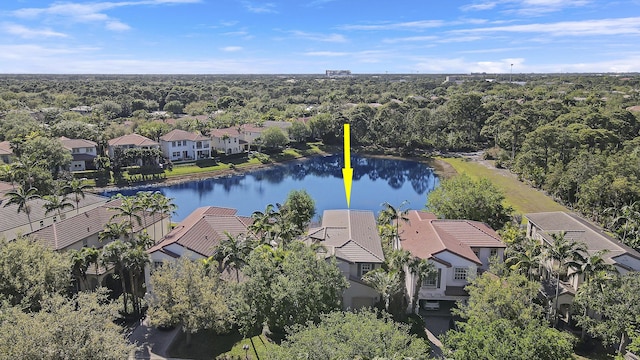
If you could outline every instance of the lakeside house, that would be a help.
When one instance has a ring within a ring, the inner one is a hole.
[[[213,144],[212,146],[217,150],[222,152],[227,155],[238,154],[249,150],[248,142],[244,140],[244,135],[240,132],[238,128],[228,127],[230,128],[215,129],[211,130],[210,134]]]
[[[553,236],[563,234],[566,239],[584,244],[586,248],[586,255],[590,256],[600,251],[606,251],[601,256],[606,263],[611,265],[615,271],[621,274],[625,274],[631,271],[640,271],[640,253],[633,249],[623,244],[608,234],[601,228],[573,213],[559,212],[543,212],[541,213],[530,213],[524,215],[527,222],[526,237],[539,241],[542,246],[552,246],[555,241]],[[584,280],[584,276],[573,269],[569,269],[566,274],[562,274],[560,278],[558,304],[555,303],[556,282],[552,262],[545,262],[543,269],[542,277],[545,296],[552,308],[558,308],[562,316],[568,319],[576,292]]]
[[[164,157],[168,158],[171,161],[193,160],[209,158],[211,157],[211,139],[200,134],[177,129],[175,129],[160,137],[160,146]]]
[[[384,255],[373,211],[351,210],[324,210],[320,227],[310,229],[305,242],[309,244],[317,244],[327,251],[323,254],[327,258],[335,257],[338,267],[351,285],[343,292],[343,309],[355,309],[374,306],[378,300],[380,294],[362,281],[362,276],[368,272],[381,267],[384,262]]]
[[[438,219],[434,214],[423,211],[410,210],[407,215],[408,221],[399,223],[399,237],[393,247],[408,250],[415,258],[426,259],[435,266],[436,272],[431,276],[424,279],[418,291],[418,308],[438,308],[441,301],[466,301],[469,295],[465,288],[478,274],[489,269],[490,260],[493,256],[502,262],[506,246],[495,231],[485,224],[477,221],[463,220]],[[409,301],[410,310],[416,289],[417,275],[406,268],[406,287]]]
[[[64,148],[71,152],[72,160],[69,171],[73,172],[76,171],[95,170],[95,165],[94,161],[97,155],[97,143],[89,140],[81,139],[70,139],[63,136],[59,138]]]
[[[108,153],[109,157],[113,158],[115,154],[115,149],[122,149],[122,150],[135,148],[146,149],[160,149],[160,144],[148,138],[138,134],[133,133],[133,134],[124,135],[110,140],[108,142]]]

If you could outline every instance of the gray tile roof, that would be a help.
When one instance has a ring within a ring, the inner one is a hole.
[[[29,224],[27,216],[24,212],[17,213],[17,205],[14,204],[4,207],[6,201],[6,197],[0,204],[0,233],[12,229]],[[43,219],[52,217],[56,214],[45,214],[44,204],[47,202],[39,198],[28,202],[31,210],[30,216],[31,220],[34,225]],[[85,193],[85,197],[80,199],[79,206],[80,208],[101,203],[105,203],[108,199],[102,196],[96,195],[89,193]],[[75,215],[76,210],[67,210],[68,216]],[[76,206],[75,201],[70,199],[71,203]]]
[[[382,249],[381,240],[379,236],[375,219],[373,212],[369,211],[353,210],[325,210],[323,214],[321,228],[310,229],[307,241],[316,242],[324,246],[328,251],[328,255],[334,255],[339,258],[353,263],[358,262],[380,263],[384,262],[384,255]]]

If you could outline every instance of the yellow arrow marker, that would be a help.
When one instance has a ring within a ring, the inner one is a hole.
[[[351,168],[350,153],[350,124],[344,124],[344,162],[345,166],[342,170],[343,174],[343,180],[344,184],[347,203],[348,208],[350,207],[351,187],[352,187],[353,169]]]

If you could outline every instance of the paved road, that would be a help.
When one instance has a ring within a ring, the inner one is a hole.
[[[425,331],[429,340],[432,344],[432,353],[431,355],[438,359],[443,358],[442,347],[442,342],[437,338],[446,332],[449,328],[451,317],[449,316],[425,316]]]
[[[180,330],[179,326],[169,331],[162,331],[148,324],[148,318],[145,318],[132,332],[129,337],[130,342],[135,344],[140,348],[130,355],[130,359],[150,359],[157,360],[172,359],[167,357],[167,350]]]

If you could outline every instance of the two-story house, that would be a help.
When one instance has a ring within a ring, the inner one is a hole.
[[[408,221],[399,223],[399,240],[395,246],[409,251],[413,257],[427,260],[435,266],[436,272],[431,276],[423,280],[417,296],[420,307],[424,308],[428,306],[438,305],[440,301],[464,301],[469,297],[464,288],[478,273],[488,269],[491,256],[502,260],[506,246],[495,231],[485,224],[478,221],[438,219],[434,214],[422,211],[411,210],[408,214]],[[407,292],[410,302],[414,297],[418,276],[407,269],[406,284]]]
[[[209,158],[211,157],[211,140],[207,137],[199,134],[177,129],[175,129],[160,137],[160,145],[164,156],[172,161],[193,160]]]
[[[15,156],[13,152],[13,150],[9,141],[3,141],[1,142],[0,143],[0,163],[8,164],[12,162]]]
[[[221,129],[216,129],[212,130],[210,135],[212,140],[213,146],[216,150],[220,151],[228,155],[241,153],[248,150],[248,143],[243,139],[243,135],[239,132],[237,128],[225,128]]]
[[[287,129],[291,127],[293,123],[286,121],[265,121],[259,125],[250,124],[246,124],[242,125],[241,131],[242,135],[242,139],[246,141],[250,145],[254,143],[257,139],[261,137],[262,133],[267,129],[271,127],[277,127],[281,129],[286,136],[288,134]]]
[[[370,211],[350,210],[324,210],[320,227],[310,229],[306,242],[321,245],[326,258],[336,257],[338,267],[351,285],[343,292],[343,309],[354,309],[374,306],[379,297],[379,293],[362,281],[362,276],[370,271],[381,267],[384,261],[384,256],[374,214]]]
[[[539,242],[544,246],[551,246],[555,243],[554,235],[562,235],[565,239],[584,244],[587,253],[583,256],[589,256],[604,250],[601,256],[606,263],[611,265],[614,270],[622,275],[632,271],[640,271],[640,253],[633,249],[623,244],[609,235],[602,229],[573,213],[560,212],[526,213],[527,227],[526,236]],[[573,269],[568,269],[567,273],[560,277],[558,304],[555,303],[555,279],[553,275],[554,269],[549,268],[554,265],[547,261],[542,275],[545,294],[553,308],[558,308],[562,316],[568,316],[573,300],[578,289],[584,280],[584,276]]]
[[[159,149],[160,144],[148,138],[138,134],[131,134],[125,135],[112,139],[108,141],[108,153],[109,157],[113,158],[115,153],[115,149],[119,148],[124,150],[129,149],[135,148],[148,149]]]
[[[89,140],[81,139],[71,139],[64,137],[60,137],[60,140],[64,148],[71,152],[72,156],[72,160],[69,171],[74,171],[95,170],[95,165],[94,160],[97,155],[97,143]]]

